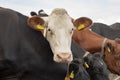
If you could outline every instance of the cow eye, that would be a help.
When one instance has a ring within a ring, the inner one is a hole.
[[[72,34],[74,29],[73,27],[72,30],[71,29],[70,34]]]
[[[51,30],[49,27],[48,31],[50,32]]]
[[[75,28],[72,28],[72,32],[74,29]]]
[[[47,31],[51,34],[49,35],[53,35],[54,34],[52,30],[49,28]]]

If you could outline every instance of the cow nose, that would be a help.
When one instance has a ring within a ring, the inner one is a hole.
[[[59,53],[61,54],[57,54],[58,59],[62,62],[71,62],[72,61],[71,57],[73,56],[69,53]]]

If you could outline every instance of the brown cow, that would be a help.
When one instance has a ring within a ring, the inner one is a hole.
[[[74,31],[73,38],[80,46],[91,53],[97,52],[101,52],[102,50],[102,54],[104,50],[104,54],[105,56],[104,60],[108,66],[108,69],[113,73],[120,75],[120,45],[119,40],[114,40],[108,39],[104,37],[103,37],[96,33],[90,30],[89,26],[93,25],[92,24],[92,20],[88,18],[84,17],[82,18],[84,19],[76,19],[74,23],[74,25],[75,25],[77,29]],[[108,46],[111,48],[104,49],[104,46]]]

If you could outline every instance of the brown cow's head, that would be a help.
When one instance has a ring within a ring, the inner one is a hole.
[[[113,44],[109,43],[109,42],[105,45],[104,52],[105,58],[104,56],[104,61],[105,61],[107,65],[109,70],[114,73],[117,74],[119,74],[120,76],[120,45],[117,40],[116,42],[115,40],[114,47]]]

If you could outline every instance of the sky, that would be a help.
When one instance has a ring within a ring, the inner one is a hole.
[[[62,8],[66,9],[69,15],[75,19],[79,18],[80,17],[88,17],[92,19],[94,23],[95,22],[98,22],[103,23],[109,25],[111,25],[117,22],[120,22],[120,0],[0,0],[0,7],[3,7],[12,9],[17,11],[25,15],[30,16],[30,12],[33,11],[37,12],[41,9],[43,9],[46,13],[50,14],[51,12],[54,8]]]

